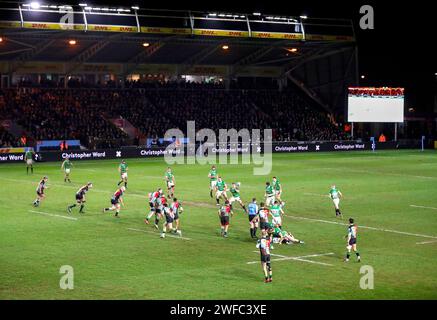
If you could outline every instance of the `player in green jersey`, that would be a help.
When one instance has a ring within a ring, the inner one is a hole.
[[[336,216],[338,218],[342,218],[342,214],[339,208],[340,199],[341,199],[343,195],[342,194],[336,187],[335,185],[332,185],[330,190],[329,192],[329,196],[333,202],[335,210]]]
[[[118,186],[120,186],[120,184],[124,182],[125,189],[126,187],[127,189],[128,177],[128,166],[125,160],[122,160],[118,168],[118,170],[120,174],[121,179],[118,183]]]
[[[273,186],[269,183],[271,182],[266,182],[265,195],[266,200],[265,202],[267,206],[268,206],[272,205],[275,200],[275,192]]]
[[[175,182],[175,178],[170,167],[168,167],[164,177],[164,179],[166,182],[168,193],[168,198],[171,199],[174,197]]]
[[[274,201],[273,205],[270,206],[270,212],[272,216],[272,222],[274,225],[278,225],[281,229],[282,225],[282,217],[284,213],[279,203],[279,201],[275,200],[277,201]]]
[[[216,190],[216,186],[218,174],[217,173],[216,167],[214,164],[211,168],[211,169],[209,172],[208,177],[210,180],[210,196],[212,199],[213,195],[213,191],[215,194]]]
[[[216,186],[217,191],[216,192],[216,198],[217,206],[220,206],[220,198],[223,197],[226,202],[228,199],[227,194],[227,190],[228,188],[226,184],[222,179],[220,176],[218,176]]]
[[[35,153],[34,153],[33,149],[30,149],[30,148],[25,152],[24,159],[24,160],[26,164],[26,171],[28,175],[29,173],[29,167],[31,170],[32,175],[33,173],[33,158]]]
[[[65,171],[64,172],[64,182],[68,182],[67,181],[71,183],[70,177],[71,169],[73,165],[71,161],[70,161],[68,157],[67,157],[63,162],[61,166],[61,170]]]
[[[230,190],[232,196],[231,197],[229,200],[229,201],[231,208],[233,208],[232,206],[233,202],[237,201],[246,213],[247,213],[247,210],[243,202],[240,197],[240,182],[235,183],[234,181]]]
[[[293,243],[300,244],[304,244],[304,241],[297,239],[290,233],[286,231],[281,229],[277,224],[273,230],[273,243],[284,244],[295,244]]]
[[[285,202],[281,200],[282,190],[282,185],[279,180],[275,175],[272,179],[272,185],[275,192],[275,196],[276,200],[278,200],[282,207],[283,206],[285,205]]]

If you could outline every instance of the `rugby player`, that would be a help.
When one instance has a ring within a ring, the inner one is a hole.
[[[275,192],[272,185],[271,186],[270,182],[266,182],[265,195],[265,199],[266,206],[270,206],[274,203],[275,199]]]
[[[239,189],[240,185],[239,181],[238,183],[233,182],[231,187],[230,190],[232,196],[231,197],[229,200],[229,202],[232,209],[233,207],[232,205],[234,201],[238,202],[245,212],[247,213],[247,210],[245,206],[240,197],[240,191]]]
[[[225,237],[225,239],[228,235],[229,222],[230,218],[233,214],[228,200],[226,200],[224,205],[218,210],[218,215],[220,219],[221,229],[221,236]]]
[[[271,207],[270,205],[270,211],[272,218],[272,220],[273,224],[278,225],[279,225],[279,228],[282,228],[282,217],[284,213],[284,212],[279,203],[276,199]]]
[[[270,210],[265,205],[262,201],[260,204],[260,207],[258,213],[259,224],[260,228],[262,231],[266,231],[268,229],[269,219],[269,215],[271,216]]]
[[[120,208],[121,208],[120,204],[124,206],[123,195],[126,190],[127,189],[123,186],[121,186],[113,195],[110,201],[111,203],[111,207],[105,208],[104,207],[103,212],[112,211],[116,210],[115,217],[119,217]]]
[[[174,198],[171,207],[172,211],[174,215],[175,228],[175,232],[173,233],[176,233],[180,235],[182,235],[181,231],[180,230],[180,225],[179,214],[182,214],[183,210],[184,210],[181,204],[181,202],[179,202],[177,198]]]
[[[167,231],[167,229],[174,233],[181,235],[181,232],[173,228],[173,224],[175,216],[173,211],[172,208],[168,207],[168,205],[169,204],[165,203],[163,205],[163,213],[165,217],[166,220],[163,226],[163,229],[161,234],[161,238],[165,238],[165,235]]]
[[[210,197],[213,198],[213,191],[214,193],[216,192],[217,174],[216,166],[214,165],[213,165],[210,170],[208,176],[210,180]]]
[[[349,261],[351,250],[353,250],[357,257],[357,262],[360,262],[361,260],[360,254],[357,250],[357,226],[358,225],[354,224],[354,219],[350,217],[349,221],[349,225],[347,230],[347,234],[345,237],[347,240],[347,244],[346,249],[347,247],[347,253],[345,258],[344,261],[347,262]]]
[[[118,183],[117,185],[120,186],[120,184],[124,182],[124,187],[127,188],[128,176],[128,166],[125,160],[122,160],[118,168],[118,170],[120,174],[121,179]]]
[[[295,243],[300,244],[304,244],[304,241],[297,239],[290,233],[286,231],[281,229],[278,225],[276,225],[273,230],[273,241],[274,243],[283,244],[291,244]]]
[[[26,164],[26,171],[28,175],[29,173],[29,167],[31,170],[32,175],[33,173],[33,159],[34,153],[33,149],[31,149],[29,148],[25,153],[24,160]]]
[[[33,202],[33,206],[36,207],[38,207],[39,206],[41,201],[45,199],[45,195],[44,191],[48,188],[46,185],[48,178],[47,176],[44,176],[40,181],[36,190],[37,196],[36,200]]]
[[[258,242],[256,246],[260,251],[261,260],[261,264],[265,279],[264,282],[267,283],[272,282],[272,271],[270,257],[270,251],[271,243],[270,239],[266,236],[264,234],[263,236]]]
[[[342,214],[339,208],[340,199],[341,199],[343,195],[342,194],[336,187],[335,185],[332,185],[330,190],[329,192],[329,196],[332,200],[334,205],[336,216],[342,218]]]
[[[163,194],[161,188],[158,188],[156,192],[149,193],[149,203],[150,209],[149,213],[144,221],[145,221],[146,224],[149,224],[149,221],[152,216],[155,215],[155,222],[154,224],[156,228],[158,228],[159,218],[158,214],[160,214],[160,209],[158,213],[157,214],[157,209],[159,209],[159,203],[161,198]]]
[[[282,185],[279,180],[275,175],[272,179],[272,183],[275,193],[275,199],[278,200],[280,205],[283,206],[285,205],[285,202],[281,200],[282,190]]]
[[[69,206],[67,208],[68,213],[71,214],[72,212],[72,208],[77,207],[75,206],[80,205],[79,213],[84,213],[83,210],[85,205],[86,199],[85,195],[89,190],[93,186],[91,182],[88,182],[87,184],[83,186],[77,191],[75,196],[77,204],[76,203]]]
[[[168,198],[171,199],[174,197],[175,182],[175,178],[170,167],[168,167],[164,178],[166,182],[168,193]]]
[[[256,232],[257,232],[258,224],[258,214],[259,210],[258,206],[256,202],[256,198],[253,198],[251,203],[249,203],[247,212],[250,226],[250,234],[253,239],[257,239]]]
[[[71,161],[70,161],[68,157],[63,161],[63,162],[61,166],[61,170],[65,171],[64,172],[64,182],[67,182],[67,179],[70,184],[71,182],[70,177],[71,169],[73,165]]]
[[[218,176],[216,186],[216,198],[217,206],[220,206],[220,200],[219,202],[220,197],[223,197],[225,201],[228,201],[227,193],[226,193],[228,188],[226,184],[222,179],[220,176]]]

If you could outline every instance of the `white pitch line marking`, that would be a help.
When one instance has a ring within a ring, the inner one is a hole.
[[[435,207],[422,206],[418,205],[410,205],[410,207],[419,208],[428,209],[437,210],[437,208]]]
[[[280,257],[275,259],[271,259],[271,261],[282,261],[291,260],[315,264],[327,266],[334,266],[331,264],[314,261],[306,259],[305,258],[317,257],[322,256],[333,255],[334,253],[330,252],[332,253],[316,254],[307,255],[295,257],[286,256],[275,254],[271,254],[271,256],[275,256]],[[251,262],[247,262],[247,264],[252,264],[259,263],[259,261],[249,261]],[[258,250],[253,252],[258,253]]]
[[[36,213],[43,215],[55,217],[60,218],[71,220],[75,220],[74,221],[78,220],[77,218],[73,217],[65,216],[54,214],[49,213],[45,212],[30,210],[29,211],[29,212]]]
[[[152,231],[138,229],[132,228],[127,228],[127,230],[132,231],[147,233],[150,233],[157,234],[156,232]],[[191,240],[193,239],[185,237],[170,235],[172,234],[166,234],[166,237],[171,237],[184,240]]]
[[[433,241],[417,242],[416,244],[420,245],[427,244],[436,243],[437,241],[437,240],[433,240]]]
[[[420,237],[433,239],[437,239],[437,236],[434,236],[421,234],[406,232],[388,229],[365,226],[361,226],[361,225],[358,227],[365,229],[387,232],[398,234]],[[303,220],[319,222],[324,223],[340,225],[347,226],[347,224],[338,222],[319,219],[310,218],[294,216],[287,215],[283,215],[286,217]]]

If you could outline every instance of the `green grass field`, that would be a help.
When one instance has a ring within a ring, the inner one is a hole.
[[[437,299],[437,152],[389,151],[374,153],[362,152],[274,155],[272,173],[268,176],[253,176],[251,165],[218,165],[218,170],[226,182],[241,181],[242,200],[247,202],[255,195],[260,201],[264,193],[264,183],[276,174],[283,184],[285,208],[284,228],[307,243],[303,245],[276,246],[272,253],[288,257],[318,255],[301,260],[287,259],[272,262],[275,282],[265,285],[254,241],[250,239],[247,218],[237,204],[231,223],[229,238],[220,238],[216,205],[209,195],[207,174],[210,166],[190,165],[174,165],[173,169],[177,181],[176,195],[183,201],[185,210],[180,219],[184,239],[168,237],[160,240],[158,231],[143,222],[148,207],[147,193],[164,184],[163,175],[167,166],[163,159],[129,159],[129,188],[124,198],[126,205],[119,220],[100,210],[107,205],[119,179],[116,161],[75,161],[72,176],[73,184],[64,183],[60,163],[37,163],[34,175],[26,175],[24,164],[0,165],[1,194],[0,199],[0,299]],[[354,217],[359,226],[358,247],[362,256],[361,265],[353,259],[348,263],[343,262],[347,217]],[[87,195],[86,213],[81,216],[76,208],[70,220],[65,207],[74,201],[75,190],[88,181],[93,181],[94,187]],[[335,182],[344,195],[341,205],[345,217],[343,221],[336,219],[330,198],[325,197],[331,184]],[[38,181],[44,174],[50,176],[46,199],[38,209],[32,206]],[[74,267],[74,290],[61,290],[59,284],[61,276],[59,270],[64,264]],[[360,289],[360,268],[365,264],[374,268],[374,290]]]

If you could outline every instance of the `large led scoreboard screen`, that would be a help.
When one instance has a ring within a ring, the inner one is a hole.
[[[348,122],[385,122],[389,123],[402,122],[404,121],[404,88],[397,88],[383,87],[379,88],[371,87],[350,87],[348,90]]]

